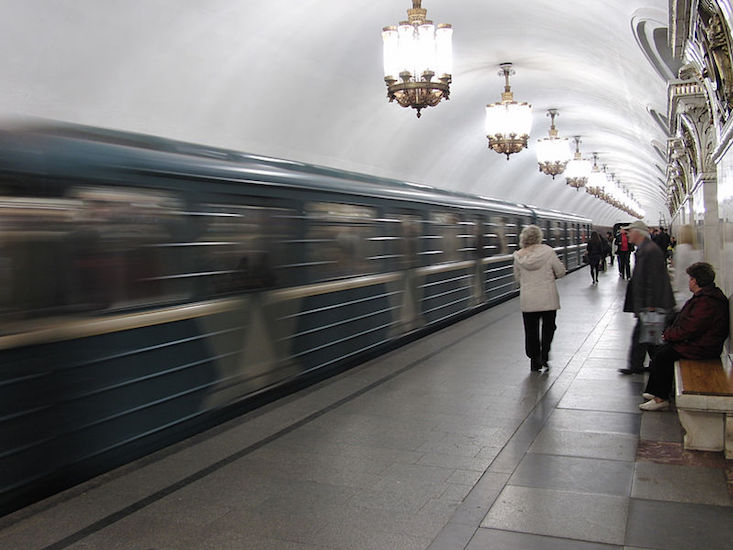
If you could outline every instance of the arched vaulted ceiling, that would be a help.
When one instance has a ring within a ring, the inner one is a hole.
[[[627,215],[584,193],[538,172],[533,144],[549,129],[548,108],[559,108],[558,129],[563,136],[582,135],[582,152],[598,151],[601,160],[638,199],[652,224],[666,211],[662,153],[665,146],[666,81],[676,72],[666,46],[667,0],[561,1],[422,0],[431,20],[454,24],[454,70],[450,101],[428,109],[417,119],[413,110],[387,103],[382,71],[381,27],[404,19],[411,0],[206,0],[55,0],[51,2],[0,0],[0,75],[0,117],[29,115],[146,133],[336,167],[583,214],[602,224],[629,219]],[[504,80],[497,76],[499,62],[513,62],[516,73],[511,82],[517,100],[531,102],[535,115],[529,149],[509,159],[488,150],[483,128],[484,105],[499,100]]]

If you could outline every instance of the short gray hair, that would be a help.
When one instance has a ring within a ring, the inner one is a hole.
[[[629,231],[635,231],[639,233],[645,239],[651,240],[651,236],[649,232],[634,228]]]
[[[520,247],[524,248],[528,246],[537,244],[541,244],[542,240],[542,231],[539,226],[533,225],[528,225],[521,231],[520,238]]]

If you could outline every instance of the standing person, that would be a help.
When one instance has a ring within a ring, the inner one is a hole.
[[[656,238],[654,238],[654,242],[660,247],[666,256],[667,249],[670,243],[670,237],[666,232],[665,228],[660,226],[659,231],[656,235]]]
[[[598,274],[600,269],[600,265],[605,253],[605,247],[599,234],[595,231],[593,231],[587,246],[587,251],[589,262],[592,281],[594,285],[598,283]]]
[[[686,273],[687,268],[695,263],[703,261],[703,255],[701,250],[697,250],[694,243],[694,233],[691,225],[682,225],[679,230],[679,243],[675,247],[672,262],[674,269],[673,284],[673,288],[676,298],[686,296],[688,291],[688,277]]]
[[[522,312],[525,335],[525,351],[530,360],[530,370],[539,371],[542,367],[549,368],[548,362],[550,349],[556,327],[556,311],[560,309],[559,296],[555,281],[566,274],[565,268],[551,247],[542,243],[542,231],[537,225],[529,225],[523,229],[520,235],[520,250],[513,253],[513,262],[514,275],[520,286],[520,307]],[[540,321],[542,325],[540,338]]]
[[[627,232],[621,229],[615,240],[618,259],[618,264],[619,274],[622,279],[631,279],[630,256],[634,249],[634,245],[629,241]]]
[[[608,254],[610,261],[610,265],[613,266],[614,262],[614,257],[616,252],[615,247],[615,241],[612,233],[610,231],[606,233],[606,240],[608,244],[608,249],[607,247]]]
[[[698,262],[687,267],[686,272],[689,276],[688,288],[694,294],[685,304],[671,325],[663,333],[664,344],[659,348],[651,362],[649,379],[643,397],[648,401],[639,405],[640,409],[648,411],[664,410],[669,407],[669,396],[672,392],[674,381],[674,362],[680,358],[699,359],[712,359],[720,356],[723,348],[723,344],[729,334],[729,304],[725,295],[714,283],[715,273],[710,263]]]
[[[659,247],[651,241],[649,230],[643,222],[636,221],[631,224],[622,228],[628,232],[628,238],[637,248],[635,255],[635,265],[631,279],[626,291],[624,307],[624,312],[633,312],[636,319],[628,361],[628,368],[618,369],[623,374],[632,374],[644,372],[644,361],[647,353],[652,356],[656,347],[639,341],[641,330],[640,312],[649,311],[671,312],[675,305],[675,301],[665,261],[664,255]]]

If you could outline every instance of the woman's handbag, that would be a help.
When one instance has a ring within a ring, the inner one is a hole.
[[[659,345],[663,344],[662,334],[665,328],[667,314],[663,311],[643,311],[638,314],[641,322],[641,328],[639,338],[639,342],[654,345]]]
[[[583,254],[582,259],[582,263],[585,264],[589,264],[589,257],[587,252]]]

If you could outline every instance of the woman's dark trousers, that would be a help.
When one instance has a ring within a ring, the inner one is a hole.
[[[650,365],[650,373],[646,388],[646,392],[662,399],[667,400],[672,392],[674,385],[674,363],[682,356],[669,344],[665,344],[657,348]]]
[[[538,370],[542,365],[547,363],[551,345],[556,328],[556,310],[533,312],[522,312],[523,317],[525,336],[525,351],[527,356],[531,361],[531,367]],[[540,334],[540,321],[542,325]]]
[[[598,282],[598,275],[601,268],[601,264],[603,259],[602,257],[590,256],[589,260],[590,266],[590,271],[593,282]]]
[[[630,251],[620,251],[617,253],[618,257],[618,265],[619,273],[622,278],[631,279],[630,256]]]

